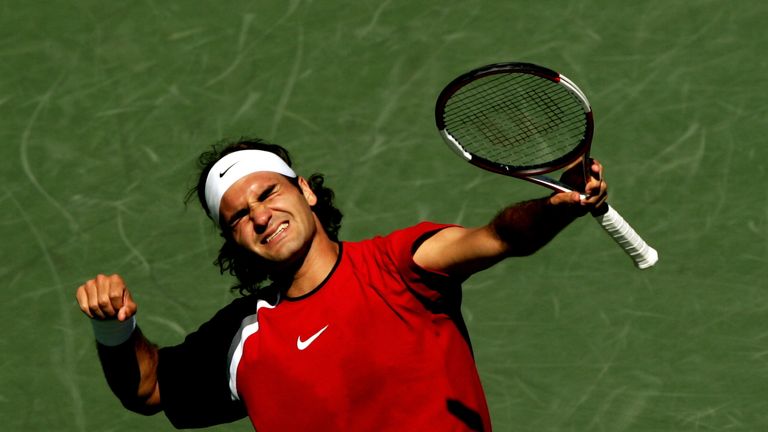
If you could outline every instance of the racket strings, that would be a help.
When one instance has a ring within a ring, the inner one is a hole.
[[[533,75],[519,73],[513,74],[508,73],[488,76],[474,81],[454,93],[446,103],[444,113],[445,128],[468,151],[478,156],[514,167],[522,168],[546,165],[569,153],[580,145],[587,127],[583,105],[568,90],[550,80]]]

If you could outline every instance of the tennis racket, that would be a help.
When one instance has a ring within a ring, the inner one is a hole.
[[[443,89],[437,100],[435,112],[437,127],[444,140],[457,154],[470,163],[486,170],[526,180],[560,192],[572,192],[572,188],[546,174],[574,164],[581,159],[585,180],[588,174],[589,155],[594,127],[592,110],[584,93],[569,79],[552,70],[529,63],[499,63],[478,68],[456,78]],[[605,204],[601,213],[592,215],[606,231],[632,259],[638,268],[643,269],[653,266],[658,261],[658,255],[613,208]]]

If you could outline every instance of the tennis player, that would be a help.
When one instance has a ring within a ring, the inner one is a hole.
[[[358,242],[338,242],[341,214],[333,205],[333,195],[317,174],[305,179],[294,172],[286,149],[257,140],[242,140],[222,148],[216,147],[201,157],[201,175],[195,193],[225,239],[217,261],[221,271],[235,274],[242,295],[175,346],[158,348],[147,339],[136,324],[137,306],[120,275],[98,276],[79,287],[76,295],[81,309],[92,321],[102,366],[109,385],[127,409],[148,415],[162,411],[176,428],[200,428],[249,417],[256,431],[490,431],[489,413],[466,328],[460,313],[462,281],[506,258],[533,254],[576,218],[603,204],[608,191],[599,162],[591,163],[592,177],[580,180],[576,169],[565,171],[564,180],[589,196],[582,200],[578,193],[561,193],[513,205],[501,211],[489,224],[474,229],[428,221]]]

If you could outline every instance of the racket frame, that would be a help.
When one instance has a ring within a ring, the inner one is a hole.
[[[586,183],[588,170],[587,163],[594,130],[594,121],[591,106],[583,91],[572,81],[566,77],[550,69],[532,63],[514,62],[507,62],[488,65],[465,73],[456,78],[447,85],[440,94],[437,100],[435,111],[436,124],[443,139],[453,151],[468,162],[481,168],[489,171],[526,180],[549,188],[559,192],[572,192],[572,188],[557,180],[544,174],[559,170],[571,164],[583,156],[584,179]],[[444,109],[448,100],[460,89],[468,83],[490,75],[511,73],[510,72],[536,75],[564,87],[580,104],[584,110],[585,122],[585,132],[581,142],[568,153],[544,165],[521,168],[508,165],[487,159],[469,152],[447,131],[444,119]]]

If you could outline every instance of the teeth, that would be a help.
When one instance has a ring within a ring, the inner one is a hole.
[[[286,223],[282,223],[275,232],[266,239],[265,242],[268,243],[287,228],[288,224],[287,221]]]

